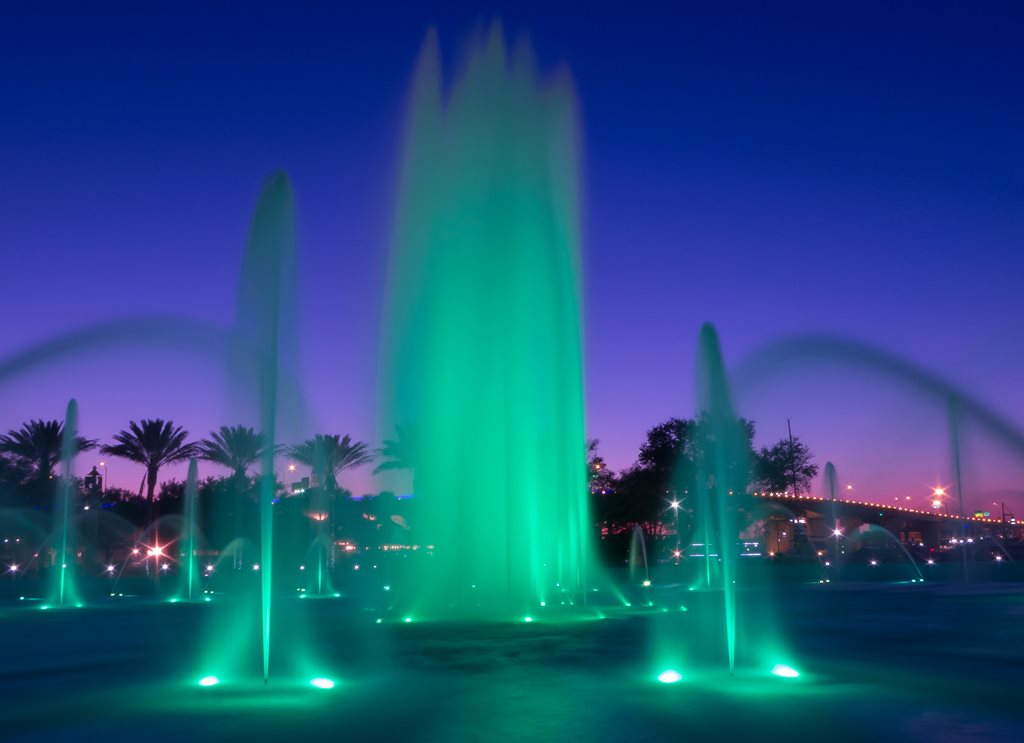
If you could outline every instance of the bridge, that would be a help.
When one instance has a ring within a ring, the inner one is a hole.
[[[928,510],[880,502],[829,498],[804,494],[753,492],[754,496],[765,505],[769,527],[766,537],[768,551],[783,554],[801,546],[801,542],[824,542],[834,537],[837,528],[847,537],[865,533],[866,546],[883,547],[884,533],[876,529],[880,537],[872,539],[871,526],[880,527],[890,533],[903,544],[936,547],[951,538],[964,539],[995,533],[1005,536],[1008,530],[1019,531],[1020,527],[997,518],[951,514],[936,509]]]

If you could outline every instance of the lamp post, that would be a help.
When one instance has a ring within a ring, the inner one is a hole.
[[[102,491],[105,495],[109,489],[108,478],[108,470],[107,465],[105,461],[102,461],[98,464],[103,468],[104,472],[103,485]]]

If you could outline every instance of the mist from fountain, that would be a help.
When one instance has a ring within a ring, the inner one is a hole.
[[[413,425],[418,432],[415,459],[416,498],[423,503],[419,540],[433,551],[408,580],[417,586],[416,611],[436,616],[520,617],[556,594],[566,593],[571,604],[583,597],[592,580],[583,419],[581,291],[574,95],[564,72],[541,84],[529,47],[523,44],[509,54],[498,25],[472,45],[467,61],[444,100],[436,35],[431,32],[420,55],[412,91],[399,202],[389,269],[382,363],[382,431]]]

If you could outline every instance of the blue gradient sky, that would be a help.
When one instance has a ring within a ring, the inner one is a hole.
[[[669,415],[692,415],[693,352],[700,323],[715,322],[731,365],[778,335],[813,329],[858,338],[918,360],[1024,424],[1022,276],[1024,265],[1024,98],[1024,11],[1017,5],[857,3],[839,10],[830,3],[774,4],[771,12],[738,4],[596,4],[583,13],[555,3],[454,4],[428,11],[384,3],[354,12],[335,3],[97,5],[11,2],[0,25],[0,302],[5,318],[0,358],[54,332],[135,311],[173,311],[227,325],[231,318],[245,233],[262,179],[281,167],[294,179],[301,255],[302,363],[306,393],[316,404],[320,427],[377,442],[373,413],[377,333],[404,100],[416,54],[428,24],[437,24],[450,71],[471,29],[500,14],[510,35],[528,30],[543,64],[568,63],[581,99],[584,158],[588,427],[615,468],[630,464],[646,429]],[[924,500],[928,484],[950,479],[944,410],[870,376],[801,366],[740,397],[741,411],[758,422],[760,444],[782,437],[787,422],[864,497]],[[106,439],[132,417],[172,417],[199,435],[222,423],[223,382],[209,362],[124,348],[82,357],[0,388],[0,429],[33,417],[60,417],[68,395],[79,398],[84,433]],[[1024,466],[968,425],[965,474],[968,503],[983,505],[1004,496],[1024,513]],[[136,487],[142,471],[118,462],[110,473],[117,484]],[[364,472],[346,483],[358,492],[378,486]]]

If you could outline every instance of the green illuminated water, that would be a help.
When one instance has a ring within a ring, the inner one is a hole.
[[[287,177],[277,173],[269,178],[260,195],[246,242],[230,368],[238,417],[255,416],[265,443],[260,452],[258,489],[259,513],[258,535],[236,533],[230,544],[221,546],[222,556],[229,555],[235,569],[229,584],[236,587],[235,594],[211,615],[210,630],[203,664],[214,676],[239,677],[251,674],[252,638],[256,636],[263,680],[270,680],[275,609],[274,571],[275,563],[274,503],[276,487],[274,468],[281,396],[282,332],[294,310],[292,279],[294,275],[294,226],[292,193]],[[244,546],[258,539],[258,559],[255,563],[243,562]],[[214,575],[218,577],[223,560],[218,560]],[[224,511],[232,506],[227,502],[218,506]],[[296,644],[304,638],[292,637]],[[290,644],[289,653],[296,649]]]
[[[720,568],[720,588],[723,596],[726,648],[730,672],[735,668],[736,644],[736,593],[735,564],[739,531],[737,523],[737,501],[746,493],[750,468],[744,431],[734,409],[717,333],[710,324],[705,324],[700,333],[697,358],[697,378],[698,406],[710,425],[704,434],[702,478],[698,486],[708,494],[702,501],[708,512],[697,515],[704,525],[707,562],[710,577],[710,544],[715,544]]]
[[[197,569],[197,509],[198,487],[197,460],[193,456],[189,461],[185,493],[185,516],[187,548],[184,572],[187,581],[185,595],[188,600],[192,600],[196,592],[199,573]]]
[[[557,592],[582,597],[590,570],[583,410],[581,296],[575,109],[572,88],[564,73],[541,83],[528,46],[509,53],[498,27],[472,45],[467,61],[444,100],[436,37],[430,34],[419,59],[412,93],[389,275],[382,361],[384,366],[383,425],[386,432],[401,424],[415,428],[414,477],[420,517],[418,542],[432,547],[430,558],[418,561],[419,607],[436,615],[520,616]]]
[[[840,542],[841,536],[841,530],[840,521],[838,514],[836,501],[837,479],[836,469],[831,461],[826,463],[824,470],[824,475],[829,498],[831,502],[832,520],[832,527],[834,543],[834,554],[832,560],[834,564],[833,568],[832,575],[838,577],[840,569],[840,559],[842,551]]]
[[[260,430],[267,442],[261,451],[259,489],[260,527],[260,577],[261,637],[264,681],[269,680],[271,651],[270,643],[273,602],[273,503],[275,492],[274,458],[277,427],[278,372],[281,316],[287,285],[281,273],[294,263],[294,223],[291,188],[284,174],[277,174],[269,180],[262,193],[253,220],[246,248],[246,259],[240,303],[245,303],[247,292],[254,292],[260,299],[250,304],[257,351],[256,373]]]
[[[78,599],[75,582],[74,567],[76,562],[75,549],[70,543],[75,488],[73,471],[74,459],[76,452],[77,420],[77,402],[73,398],[67,403],[62,442],[62,473],[57,486],[55,522],[58,530],[57,540],[60,547],[55,556],[54,568],[55,582],[53,599],[57,605],[63,607],[66,603],[77,603]]]

